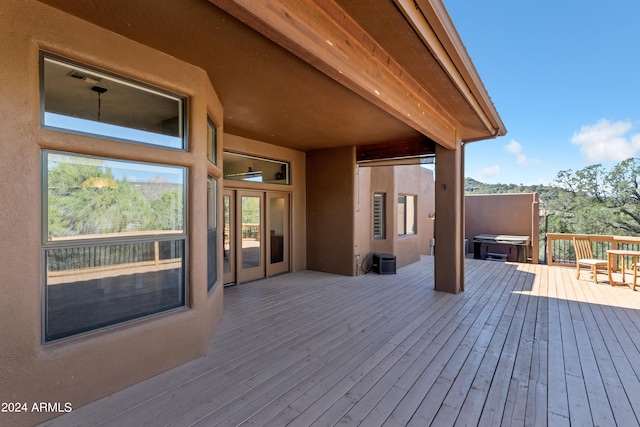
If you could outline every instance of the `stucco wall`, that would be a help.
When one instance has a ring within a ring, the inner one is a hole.
[[[407,166],[395,167],[396,197],[393,204],[397,203],[397,194],[416,195],[418,204],[416,217],[417,223],[417,235],[397,236],[396,250],[397,262],[398,267],[410,264],[419,260],[421,254],[428,254],[429,240],[433,235],[433,221],[428,218],[429,212],[435,211],[435,198],[433,172],[420,166]],[[397,234],[397,209],[394,209],[394,228]]]
[[[358,167],[356,171],[355,191],[356,195],[355,220],[355,237],[354,250],[356,266],[356,275],[364,273],[362,266],[368,253],[372,251],[371,245],[372,237],[372,224],[373,220],[372,215],[372,192],[370,192],[372,176],[372,168],[362,167]]]
[[[356,253],[360,254],[363,261],[365,256],[375,253],[388,253],[396,256],[396,267],[400,267],[418,261],[421,255],[430,254],[429,240],[433,235],[433,221],[428,219],[429,213],[435,211],[435,200],[433,171],[417,166],[406,166],[360,167],[358,172],[357,195],[359,202],[356,206]],[[418,203],[417,210],[417,234],[409,236],[397,236],[397,200],[399,194],[416,195]],[[373,224],[372,213],[373,193],[382,193],[386,194],[385,217],[385,239],[373,239],[372,228]]]
[[[354,208],[355,180],[355,147],[350,147],[320,150],[309,152],[306,159],[307,171],[307,268],[314,270],[346,275],[355,275],[354,249],[355,243]]]
[[[209,164],[206,158],[207,114],[211,115],[222,131],[222,108],[205,72],[31,0],[5,0],[0,11],[0,54],[2,58],[0,76],[0,178],[1,182],[0,227],[0,295],[0,402],[69,402],[74,408],[204,354],[222,314],[223,296],[222,285],[207,294],[207,231],[206,216],[207,174],[221,178],[221,170]],[[46,345],[42,345],[42,283],[40,155],[42,148],[156,163],[177,164],[188,168],[188,243],[189,247],[188,270],[189,307]],[[39,53],[41,49],[90,65],[173,91],[188,96],[189,152],[179,152],[43,129],[39,123]],[[1,414],[0,425],[30,425],[58,414],[53,413]]]
[[[473,239],[476,234],[501,234],[530,236],[532,245],[532,263],[538,263],[539,229],[538,194],[534,193],[518,194],[465,195],[465,237],[469,242],[469,251],[473,251]]]

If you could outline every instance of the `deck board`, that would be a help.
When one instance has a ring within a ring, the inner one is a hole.
[[[433,291],[433,258],[424,256],[420,262],[398,269],[397,275],[346,277],[310,271],[289,274],[225,289],[225,315],[207,355],[43,424],[49,426],[122,426],[139,425],[188,426],[287,425],[442,426],[465,425],[541,426],[576,425],[640,425],[640,294],[627,287],[613,287],[603,280],[596,284],[585,275],[577,280],[573,268],[467,260],[465,292],[455,295]]]

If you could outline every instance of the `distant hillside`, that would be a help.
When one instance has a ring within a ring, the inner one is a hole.
[[[472,178],[465,178],[465,194],[493,194],[516,193],[532,193],[536,192],[540,194],[540,199],[552,198],[557,194],[558,188],[552,186],[536,185],[501,184],[491,184],[483,183]]]
[[[629,236],[640,236],[640,158],[631,157],[610,168],[606,168],[599,164],[594,164],[577,171],[567,170],[558,172],[554,186],[503,184],[486,184],[470,178],[465,179],[465,194],[488,194],[538,192],[541,211],[544,215],[544,231],[558,233],[599,234]]]

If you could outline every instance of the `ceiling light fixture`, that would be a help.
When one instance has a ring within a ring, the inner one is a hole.
[[[100,121],[101,117],[101,95],[106,92],[107,92],[107,89],[99,86],[94,86],[90,89],[98,94],[98,106],[97,121]]]

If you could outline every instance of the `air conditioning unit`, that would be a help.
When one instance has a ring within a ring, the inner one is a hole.
[[[391,254],[373,254],[373,263],[372,267],[374,272],[381,275],[386,274],[396,274],[396,257]]]

